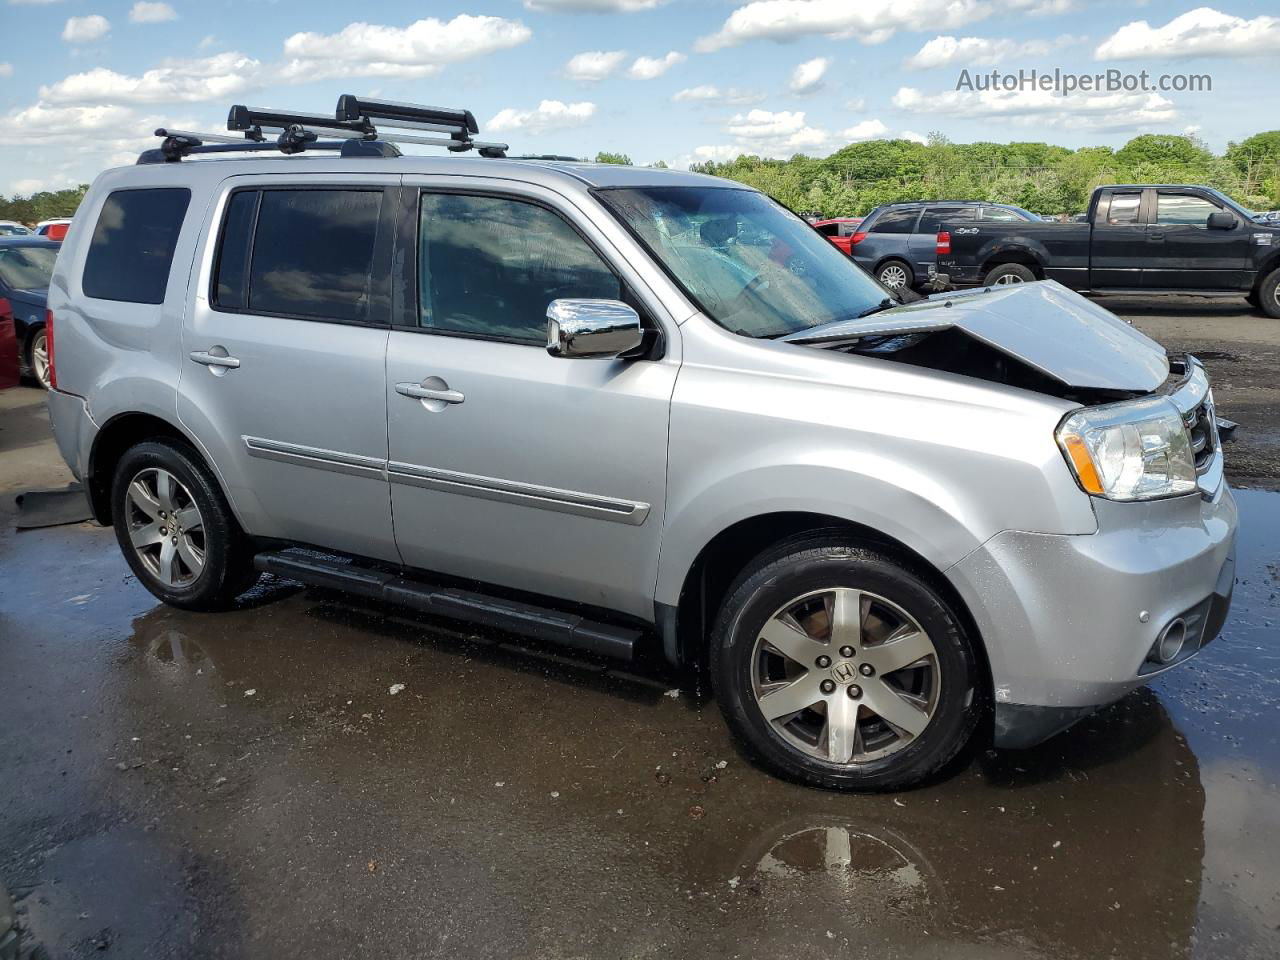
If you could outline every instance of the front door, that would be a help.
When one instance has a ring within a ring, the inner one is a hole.
[[[546,307],[557,298],[628,299],[645,314],[624,267],[616,271],[598,251],[608,244],[581,212],[549,190],[523,195],[433,189],[425,179],[413,186],[412,232],[400,234],[404,245],[415,248],[416,296],[391,334],[387,360],[390,479],[397,545],[407,565],[651,617],[664,504],[669,407],[678,365],[671,342],[661,359],[557,359],[546,352]]]
[[[271,182],[245,182],[226,195],[205,234],[218,238],[215,250],[205,252],[194,304],[185,321],[178,402],[180,420],[212,456],[244,525],[254,534],[287,539],[386,560],[396,560],[385,464],[387,456],[385,358],[389,327],[389,256],[396,189],[375,182],[339,182],[313,187],[277,187]]]
[[[1094,289],[1117,288],[1136,288],[1142,285],[1142,272],[1148,254],[1143,197],[1143,190],[1109,190],[1099,198],[1095,212],[1091,234],[1089,287]]]
[[[1232,229],[1212,229],[1207,226],[1209,215],[1227,211],[1225,207],[1191,191],[1159,189],[1155,191],[1155,206],[1147,230],[1148,262],[1143,274],[1144,286],[1155,289],[1246,290],[1253,277],[1245,270],[1250,258],[1251,230],[1238,216]]]

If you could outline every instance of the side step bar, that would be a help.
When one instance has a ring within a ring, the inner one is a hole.
[[[641,630],[588,620],[578,615],[452,587],[431,585],[327,556],[280,551],[259,554],[254,562],[256,569],[312,585],[402,605],[430,614],[475,624],[488,626],[620,660],[632,661],[643,634]]]

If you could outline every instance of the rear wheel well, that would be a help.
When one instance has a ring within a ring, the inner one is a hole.
[[[995,254],[984,263],[982,270],[983,277],[999,266],[1016,263],[1028,267],[1035,275],[1037,279],[1044,280],[1043,266],[1034,255],[1021,251],[1006,251]]]
[[[991,676],[981,635],[964,601],[948,580],[925,558],[901,542],[870,527],[827,515],[801,512],[782,512],[762,515],[739,521],[717,534],[700,552],[685,577],[676,613],[676,652],[681,663],[699,668],[704,667],[712,627],[729,588],[749,563],[766,550],[784,540],[804,535],[834,534],[886,554],[929,583],[946,601],[972,639],[982,661],[981,668],[989,692],[991,688]]]
[[[171,439],[191,448],[191,442],[180,430],[161,418],[144,413],[129,413],[112,418],[100,429],[94,440],[84,480],[95,518],[100,524],[107,525],[112,522],[111,489],[116,466],[126,451],[137,444],[148,440]]]

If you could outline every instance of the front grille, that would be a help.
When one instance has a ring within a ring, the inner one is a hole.
[[[1184,422],[1190,436],[1196,471],[1199,475],[1209,468],[1217,445],[1216,416],[1211,401],[1207,397],[1204,401],[1184,415]]]

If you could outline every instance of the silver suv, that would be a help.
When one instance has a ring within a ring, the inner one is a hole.
[[[764,767],[802,782],[841,789],[896,789],[939,775],[974,741],[1028,747],[1193,655],[1218,633],[1231,599],[1236,508],[1225,480],[1208,381],[1199,362],[1166,351],[1106,311],[1050,281],[899,303],[809,226],[759,192],[724,180],[665,170],[505,157],[500,145],[481,145],[482,157],[405,157],[371,130],[378,113],[411,108],[347,98],[366,129],[342,140],[289,124],[278,141],[330,156],[268,156],[269,139],[230,159],[199,155],[236,148],[174,133],[137,165],[102,173],[85,198],[50,285],[51,416],[60,449],[139,580],[163,602],[198,611],[229,607],[264,571],[624,659],[652,650],[707,670],[729,726]],[[466,120],[445,142],[474,147]]]

